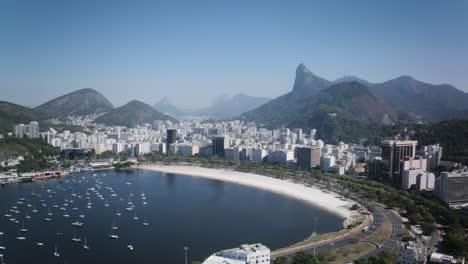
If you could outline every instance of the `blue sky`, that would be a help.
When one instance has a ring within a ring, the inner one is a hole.
[[[296,66],[302,61],[314,73],[328,79],[335,79],[347,75],[355,75],[373,82],[381,82],[403,75],[410,75],[420,80],[436,84],[449,83],[464,91],[468,90],[468,1],[462,0],[445,1],[425,0],[403,1],[348,0],[300,1],[228,1],[218,0],[208,1],[72,0],[0,0],[0,99],[30,106],[35,106],[62,94],[86,87],[94,88],[102,93],[118,106],[134,98],[152,104],[164,96],[169,96],[178,106],[195,107],[207,105],[213,98],[222,94],[244,93],[257,96],[275,97],[291,90]]]

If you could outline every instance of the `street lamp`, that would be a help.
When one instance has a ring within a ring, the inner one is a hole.
[[[187,253],[189,249],[186,245],[184,248],[185,254],[185,264],[187,264]]]
[[[317,217],[315,217],[314,220],[315,220],[314,231],[315,235],[314,233],[314,255],[316,255],[316,246],[317,238],[316,240],[317,236],[316,228],[317,226]]]

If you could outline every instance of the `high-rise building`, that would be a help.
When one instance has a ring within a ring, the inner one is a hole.
[[[405,140],[385,140],[381,142],[382,153],[381,172],[381,176],[384,180],[388,180],[398,186],[401,186],[402,180],[401,162],[407,157],[410,158],[414,158],[415,156],[417,141]]]
[[[224,157],[224,150],[229,147],[229,138],[228,136],[225,136],[221,137],[215,137],[213,138],[212,143],[213,155]]]
[[[24,124],[19,124],[14,126],[14,133],[15,137],[20,138],[24,137],[24,136],[26,133],[26,129]]]
[[[30,122],[28,132],[29,132],[28,135],[29,138],[39,138],[39,123],[35,121],[31,121],[33,122]]]
[[[167,129],[167,140],[166,142],[168,147],[171,143],[172,144],[176,142],[177,132],[175,129]]]
[[[438,198],[447,203],[457,203],[468,202],[468,170],[460,170],[462,171],[448,172],[442,172],[441,175],[437,178],[435,186],[435,194]]]
[[[320,148],[316,147],[298,147],[297,150],[297,165],[304,168],[312,168],[317,166],[320,165],[320,160],[321,152]]]

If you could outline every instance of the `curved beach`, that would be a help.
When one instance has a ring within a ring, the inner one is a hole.
[[[289,180],[283,180],[256,174],[239,172],[230,170],[206,168],[195,166],[183,166],[151,164],[153,165],[140,165],[135,168],[157,171],[167,173],[181,174],[191,176],[207,178],[240,184],[273,192],[307,202],[337,215],[341,217],[345,218],[345,223],[351,221],[353,212],[349,209],[353,203],[347,200],[341,200],[336,193],[329,192],[325,192],[318,188],[306,186],[302,184],[296,183]]]

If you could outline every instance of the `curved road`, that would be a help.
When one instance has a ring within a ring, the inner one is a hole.
[[[346,238],[326,244],[304,250],[302,251],[312,254],[315,252],[320,252],[343,247],[355,243],[360,242],[369,243],[373,244],[377,248],[360,257],[357,259],[366,258],[372,256],[384,251],[390,251],[396,248],[402,229],[402,223],[401,219],[397,214],[392,211],[385,209],[385,207],[377,203],[373,203],[376,210],[372,213],[373,217],[373,224],[367,232],[362,232]],[[376,232],[380,232],[380,229],[382,225],[384,216],[388,218],[392,225],[392,232],[390,238],[380,247],[378,247],[378,243],[367,241],[366,238],[370,235]],[[291,259],[295,253],[288,253],[290,254],[281,255]],[[276,255],[275,257],[282,256],[280,255]]]

